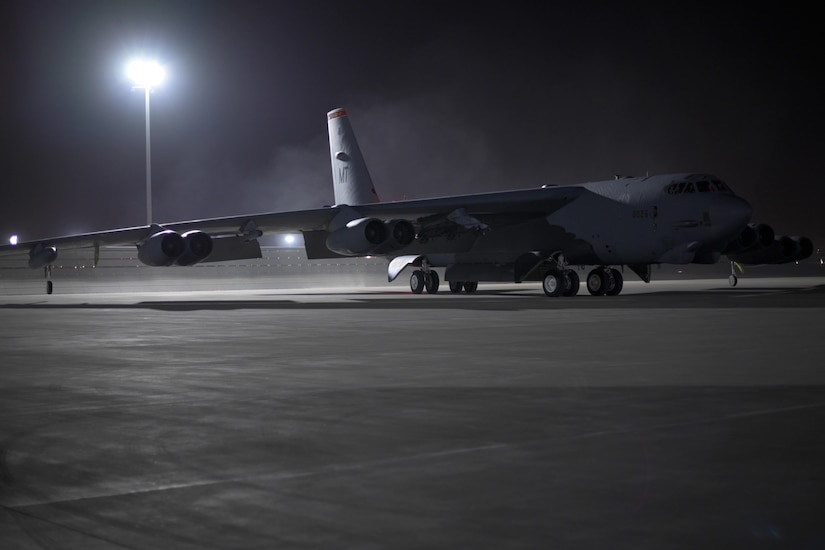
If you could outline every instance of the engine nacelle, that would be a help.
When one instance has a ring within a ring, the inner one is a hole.
[[[52,246],[47,246],[37,245],[30,251],[28,265],[30,268],[35,269],[51,264],[57,259],[57,249]]]
[[[372,252],[376,254],[383,254],[404,248],[413,242],[416,232],[412,223],[403,219],[396,219],[385,222],[388,235],[386,241]]]
[[[155,267],[172,265],[184,252],[186,248],[186,244],[183,237],[179,234],[170,230],[164,230],[154,234],[138,246],[138,259],[146,265]]]
[[[747,225],[736,239],[727,245],[724,253],[736,253],[754,249],[760,249],[772,246],[775,238],[774,230],[769,225],[752,223]]]
[[[388,233],[388,226],[380,220],[375,218],[361,218],[350,221],[345,226],[330,233],[325,241],[328,249],[338,254],[354,256],[371,253],[380,245],[386,241]]]
[[[791,239],[798,244],[799,250],[797,255],[794,259],[794,261],[800,261],[806,259],[812,255],[814,251],[814,247],[813,242],[809,238],[802,236],[792,236]]]
[[[207,258],[213,252],[213,242],[211,237],[207,234],[201,231],[195,230],[183,234],[182,237],[184,244],[184,250],[180,256],[176,259],[175,264],[182,266],[186,266],[193,265]]]
[[[806,237],[799,237],[777,236],[769,246],[757,248],[733,254],[727,254],[730,260],[739,262],[745,264],[778,264],[801,260],[810,256],[813,251],[813,243]]]

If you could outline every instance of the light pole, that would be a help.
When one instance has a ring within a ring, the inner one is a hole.
[[[150,130],[150,95],[154,88],[163,81],[165,74],[164,68],[157,63],[153,62],[139,60],[131,63],[128,68],[128,73],[134,83],[133,90],[142,88],[145,92],[146,149],[146,196],[147,226],[152,224],[151,167]]]

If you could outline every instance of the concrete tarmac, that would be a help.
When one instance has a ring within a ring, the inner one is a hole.
[[[405,285],[352,288],[0,296],[0,549],[304,548],[821,548],[825,546],[825,337],[825,280],[820,278],[745,279],[734,289],[723,280],[627,282],[620,297],[546,298],[538,285],[482,285],[476,295],[411,295]]]

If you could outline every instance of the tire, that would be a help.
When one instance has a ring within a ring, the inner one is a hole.
[[[449,284],[449,288],[451,293],[456,294],[460,293],[462,290],[463,286],[463,282],[459,281],[451,281],[447,284]]]
[[[467,293],[471,293],[469,294],[476,292],[476,291],[478,287],[478,282],[474,281],[472,282],[465,282],[463,283],[464,291]]]
[[[730,287],[734,287],[736,286],[738,282],[738,278],[735,274],[731,274],[728,279]]]
[[[560,296],[567,286],[566,279],[560,271],[552,269],[544,276],[542,289],[547,297],[555,297]]]
[[[608,286],[608,276],[604,269],[600,268],[597,268],[590,271],[586,280],[586,285],[589,293],[594,296],[600,296],[605,294]]]
[[[561,295],[568,297],[574,296],[578,294],[580,287],[580,279],[577,273],[573,270],[566,270],[566,278],[568,283]]]
[[[423,271],[419,270],[414,270],[410,278],[410,286],[412,293],[417,294],[421,294],[425,287],[425,277]]]
[[[609,296],[615,296],[620,294],[623,288],[623,277],[620,271],[614,268],[610,269],[610,274],[608,286],[605,294]]]
[[[51,281],[47,281],[46,286],[46,288],[47,294],[51,295],[53,292],[53,282]]]
[[[440,282],[439,277],[436,271],[431,271],[425,275],[425,283],[424,283],[427,294],[436,294],[438,291]]]

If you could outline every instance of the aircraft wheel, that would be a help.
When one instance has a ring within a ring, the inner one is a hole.
[[[611,268],[610,273],[609,282],[605,294],[609,296],[614,296],[619,295],[623,288],[623,277],[620,271],[614,268]]]
[[[412,274],[410,280],[410,285],[411,291],[415,294],[421,294],[425,287],[425,277],[423,271],[419,270],[415,270]]]
[[[573,270],[567,270],[566,273],[567,285],[561,295],[569,297],[577,295],[580,288],[580,279],[577,273]]]
[[[46,288],[47,294],[51,295],[53,292],[53,282],[51,281],[47,281],[46,284]]]
[[[589,272],[586,281],[587,288],[590,294],[596,296],[604,295],[606,293],[608,286],[608,276],[604,269],[600,268],[595,268]]]
[[[467,293],[475,293],[478,287],[478,282],[474,281],[472,282],[464,282],[463,285],[464,291]]]
[[[438,292],[440,282],[439,277],[436,271],[431,271],[425,274],[425,288],[428,294],[434,294]]]
[[[459,281],[451,281],[447,284],[449,284],[449,288],[451,293],[455,294],[460,293],[463,287],[463,282]]]
[[[561,295],[566,286],[564,274],[552,268],[545,276],[543,280],[543,290],[547,297],[555,297]]]
[[[731,287],[735,287],[736,286],[738,282],[738,278],[735,274],[731,274],[728,280]]]

